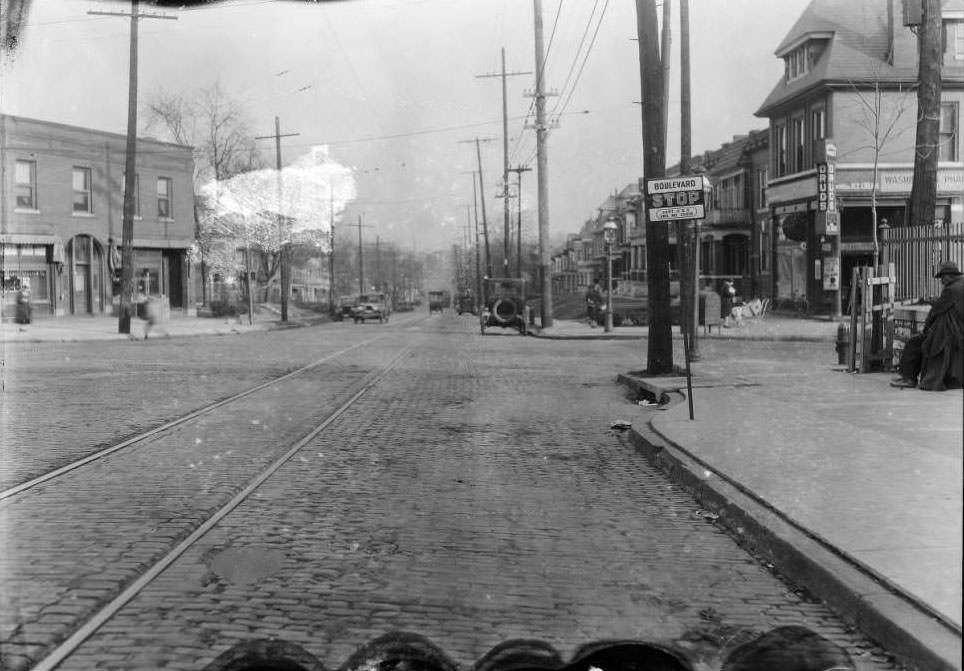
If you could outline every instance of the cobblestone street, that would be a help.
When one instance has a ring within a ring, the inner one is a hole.
[[[241,487],[252,474],[359,389],[365,375],[403,353],[398,364],[113,616],[59,666],[63,669],[202,668],[240,640],[270,638],[296,643],[333,669],[364,644],[392,629],[423,634],[466,669],[499,642],[515,638],[541,638],[569,656],[581,645],[603,639],[632,639],[662,644],[684,653],[699,668],[716,669],[732,647],[780,625],[801,624],[847,649],[861,670],[894,668],[887,656],[801,591],[775,576],[703,515],[692,498],[647,464],[612,423],[638,420],[642,411],[614,381],[613,371],[640,349],[633,343],[548,342],[497,333],[480,338],[474,318],[446,315],[409,325],[335,325],[227,339],[134,343],[130,347],[40,344],[23,353],[7,377],[16,395],[6,443],[26,466],[5,475],[11,482],[278,374],[343,350],[370,336],[383,336],[283,383],[269,387],[149,443],[99,460],[65,477],[0,504],[4,538],[17,540],[2,569],[4,663],[24,669],[104,604]],[[35,443],[35,425],[52,406],[58,410],[54,429]],[[55,361],[68,361],[65,386],[52,385]],[[143,393],[130,394],[131,380],[146,379]]]

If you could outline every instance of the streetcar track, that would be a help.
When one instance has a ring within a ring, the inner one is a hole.
[[[202,407],[113,445],[95,452],[0,492],[0,502],[62,476],[100,459],[161,434],[187,422],[212,412],[217,409],[296,376],[302,374],[349,352],[369,344],[388,335],[382,332],[374,337],[364,340],[289,372]]]
[[[312,441],[388,374],[415,348],[416,344],[410,344],[397,353],[386,366],[376,373],[368,375],[362,387],[334,410],[311,430],[293,442],[287,450],[250,479],[247,484],[226,503],[137,578],[34,666],[30,671],[50,671],[58,667],[75,650],[182,555],[202,538],[223,519],[252,495],[259,487],[307,444]],[[279,380],[320,364],[325,360],[320,360],[285,376]],[[370,342],[368,340],[324,359],[328,359]],[[275,381],[270,381],[254,389],[265,387]]]

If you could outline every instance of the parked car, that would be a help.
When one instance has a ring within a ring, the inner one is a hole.
[[[357,296],[352,295],[350,296],[343,296],[338,299],[332,317],[336,321],[342,321],[346,319],[351,318],[353,310],[357,304],[358,300]]]
[[[376,319],[381,323],[387,322],[390,315],[390,310],[388,300],[386,294],[382,293],[374,293],[370,294],[362,294],[358,296],[357,304],[353,309],[351,313],[353,320],[357,323]]]
[[[524,279],[508,278],[486,278],[483,285],[484,305],[480,313],[480,322],[481,332],[484,336],[487,327],[497,326],[504,328],[515,328],[524,336],[527,332],[526,283]]]

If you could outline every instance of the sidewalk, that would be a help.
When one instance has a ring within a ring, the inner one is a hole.
[[[776,315],[769,315],[764,319],[745,319],[741,325],[728,328],[713,328],[711,332],[706,332],[701,327],[697,335],[698,339],[779,340],[790,341],[835,341],[840,322],[835,322],[827,319],[787,317]],[[540,337],[555,339],[628,339],[644,337],[648,336],[648,327],[628,325],[616,327],[608,334],[601,326],[591,327],[586,320],[563,320],[555,319],[552,327],[544,329],[533,327],[533,333]],[[679,327],[673,326],[673,338],[680,338]]]
[[[80,341],[144,339],[145,320],[137,318],[131,320],[130,334],[118,334],[118,318],[114,316],[66,316],[62,317],[40,317],[25,325],[4,320],[0,326],[0,342],[71,342]],[[236,335],[251,332],[293,327],[314,323],[328,319],[326,315],[289,308],[289,322],[282,322],[279,315],[268,307],[256,311],[250,325],[246,315],[238,317],[200,317],[176,316],[152,328],[150,338],[198,336],[203,335]]]
[[[708,517],[729,527],[780,571],[827,603],[913,669],[961,669],[962,573],[962,421],[964,405],[961,389],[940,393],[890,388],[891,373],[849,374],[836,365],[831,344],[823,361],[792,361],[764,341],[835,341],[836,322],[771,316],[700,338],[761,341],[752,361],[732,357],[693,363],[694,420],[690,420],[685,378],[624,373],[618,379],[642,396],[669,401],[658,408],[644,410],[646,421],[636,421],[630,433],[639,450],[698,498]],[[609,334],[579,322],[562,321],[536,335],[553,338],[639,338],[647,331],[640,327],[619,327]]]

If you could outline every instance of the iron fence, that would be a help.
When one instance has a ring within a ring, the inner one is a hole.
[[[903,301],[938,297],[941,291],[941,283],[933,276],[943,261],[955,261],[959,267],[964,266],[964,222],[954,222],[949,224],[928,226],[880,227],[881,260],[885,267],[891,262],[895,264],[896,278],[896,301]]]

